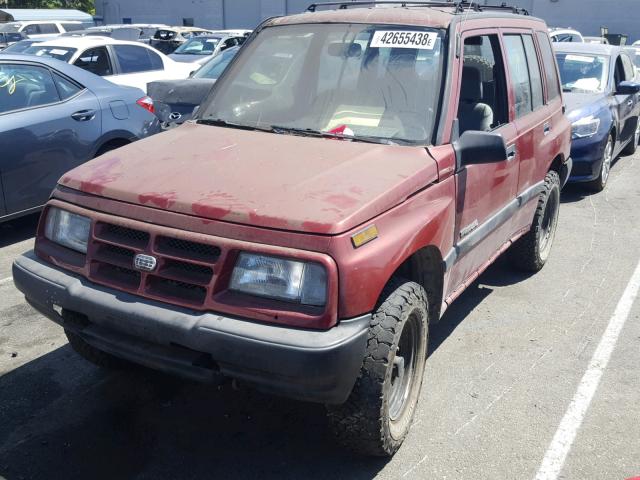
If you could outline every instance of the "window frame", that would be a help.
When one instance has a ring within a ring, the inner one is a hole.
[[[9,65],[40,68],[50,73],[51,80],[59,100],[48,103],[20,108],[3,112],[0,111],[0,116],[29,111],[36,109],[52,106],[59,105],[75,97],[75,95],[64,100],[62,100],[57,86],[54,79],[54,70],[46,65],[25,61],[0,61],[0,66]],[[66,78],[69,78],[56,71],[55,72]],[[83,87],[83,91],[87,87]]]

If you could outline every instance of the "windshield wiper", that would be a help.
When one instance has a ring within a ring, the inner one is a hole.
[[[256,131],[274,132],[274,129],[270,127],[261,127],[242,124],[235,123],[220,119],[198,119],[195,123],[207,125],[225,127],[246,130]]]
[[[324,138],[331,138],[343,140],[348,140],[357,142],[381,144],[394,145],[395,143],[387,138],[371,136],[353,136],[305,128],[287,127],[272,125],[271,130],[277,133],[289,133],[298,135],[309,136]]]

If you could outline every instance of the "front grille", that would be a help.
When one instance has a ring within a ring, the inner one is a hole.
[[[94,228],[94,233],[88,253],[89,267],[89,278],[97,282],[136,294],[178,305],[200,308],[204,308],[207,300],[211,295],[215,278],[214,266],[221,256],[221,249],[217,246],[201,241],[195,241],[182,238],[183,232],[178,235],[156,234],[153,225],[132,228],[103,221],[97,221]],[[144,272],[136,269],[134,265],[137,254],[151,255],[158,261],[154,271]]]

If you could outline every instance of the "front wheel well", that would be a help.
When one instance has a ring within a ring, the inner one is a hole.
[[[436,247],[431,245],[419,249],[410,256],[397,268],[392,277],[401,277],[407,280],[415,282],[421,285],[427,293],[429,305],[429,323],[436,323],[439,319],[442,305],[443,295],[444,273],[444,263],[440,250]]]

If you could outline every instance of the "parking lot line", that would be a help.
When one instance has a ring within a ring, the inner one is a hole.
[[[6,277],[8,278],[0,279],[0,285],[11,282],[14,279],[11,277]]]
[[[535,478],[537,480],[556,480],[559,476],[574,440],[601,380],[603,373],[607,366],[620,334],[624,326],[640,288],[640,264],[639,262],[621,297],[585,373],[571,402],[553,438]]]

